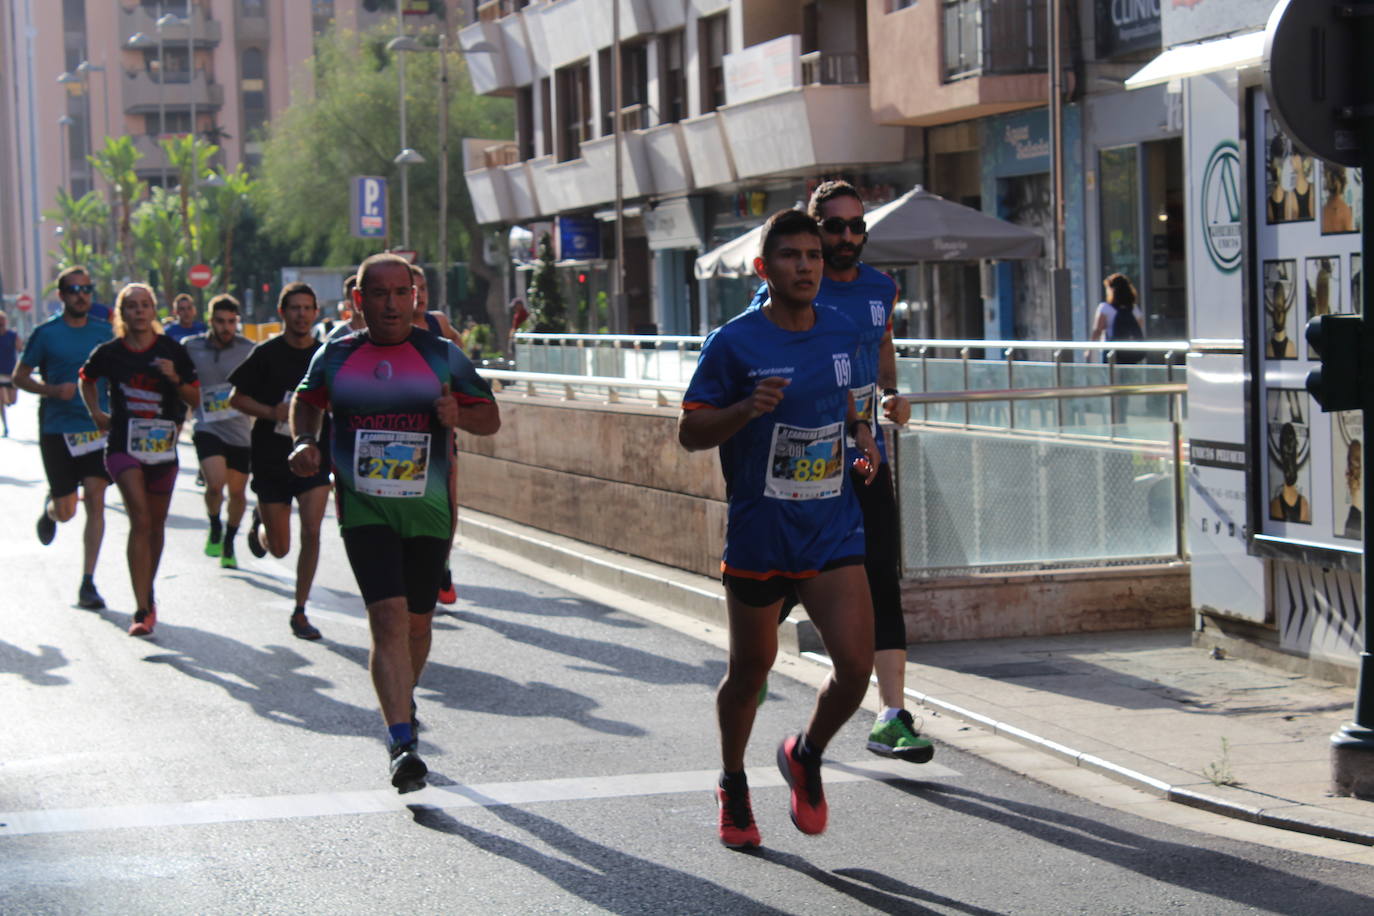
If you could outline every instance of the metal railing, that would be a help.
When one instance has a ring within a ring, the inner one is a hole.
[[[1047,68],[1047,34],[1044,0],[944,0],[942,15],[942,43],[945,80],[951,80],[983,75],[1040,72]]]

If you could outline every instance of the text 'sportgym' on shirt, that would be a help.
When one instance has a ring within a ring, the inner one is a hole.
[[[37,326],[28,340],[19,361],[34,370],[46,385],[55,385],[78,382],[80,370],[95,348],[113,338],[112,326],[107,322],[89,317],[83,326],[73,328],[59,315]],[[71,400],[44,397],[39,400],[40,432],[44,434],[74,434],[95,432],[96,427],[78,391]],[[107,387],[103,382],[99,387],[101,410],[109,411]]]
[[[832,308],[816,308],[814,326],[805,332],[780,329],[761,309],[748,310],[713,332],[707,339],[683,401],[683,409],[724,409],[750,396],[761,379],[778,376],[789,380],[777,409],[753,419],[718,448],[727,491],[728,520],[722,569],[729,574],[759,579],[775,575],[805,577],[817,573],[833,560],[864,554],[862,517],[845,458],[844,429],[860,333],[853,322]]]
[[[340,526],[345,529],[370,525],[386,525],[403,537],[426,536],[448,539],[452,532],[455,492],[452,431],[439,423],[433,406],[447,383],[460,408],[495,401],[491,389],[466,356],[449,341],[419,329],[412,329],[404,342],[386,345],[374,344],[365,330],[330,342],[318,351],[296,393],[302,400],[330,413],[332,424],[332,449]]]
[[[860,332],[861,344],[855,361],[853,395],[858,416],[869,423],[878,447],[881,460],[887,462],[886,443],[879,427],[881,394],[878,388],[878,361],[881,342],[890,330],[897,289],[896,284],[887,274],[860,262],[858,275],[854,281],[842,282],[822,276],[814,304],[838,310],[852,321]],[[767,283],[759,287],[750,304],[750,309],[757,309],[767,298]],[[846,437],[847,454],[850,462],[861,454],[852,439]]]
[[[156,366],[157,359],[170,359],[182,384],[198,384],[194,365],[181,345],[162,334],[156,334],[148,347],[139,351],[130,348],[122,337],[97,346],[81,369],[82,380],[108,379],[110,384],[110,428],[106,453],[124,453],[147,465],[176,460],[176,437],[188,410],[175,385]]]

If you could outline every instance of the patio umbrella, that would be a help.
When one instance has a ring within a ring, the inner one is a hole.
[[[918,185],[902,196],[867,213],[868,239],[863,252],[863,260],[870,263],[896,265],[949,260],[998,260],[1039,258],[1044,242],[1038,233],[928,192]]]
[[[716,248],[697,258],[695,262],[695,274],[698,279],[707,279],[713,276],[734,277],[753,276],[753,259],[758,255],[763,226],[759,225],[740,236]]]

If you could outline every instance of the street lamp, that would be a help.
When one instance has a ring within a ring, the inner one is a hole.
[[[62,185],[71,194],[69,170],[70,166],[68,149],[70,141],[70,129],[75,123],[74,119],[65,114],[56,121],[60,129],[59,133],[61,165]]]
[[[438,52],[440,56],[440,78],[438,123],[440,158],[438,182],[438,263],[437,297],[446,313],[450,312],[447,295],[448,247],[448,174],[449,162],[448,139],[449,78],[448,73],[448,37],[446,31],[440,31],[438,47],[429,46],[403,34],[389,41],[386,48],[394,52]],[[402,176],[404,229],[408,241],[408,200],[406,174],[403,169]],[[480,41],[467,49],[466,53],[494,53],[498,50],[486,41]],[[404,147],[404,73],[402,56],[398,62],[402,76],[402,143]],[[423,162],[423,158],[413,150],[405,150],[415,155],[413,162]],[[395,161],[402,161],[399,155]]]

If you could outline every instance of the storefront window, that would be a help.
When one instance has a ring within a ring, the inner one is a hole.
[[[1099,194],[1101,213],[1100,226],[1101,278],[1115,273],[1123,273],[1139,288],[1142,281],[1140,258],[1140,180],[1137,147],[1133,145],[1099,151]],[[1148,302],[1145,306],[1148,315]]]

